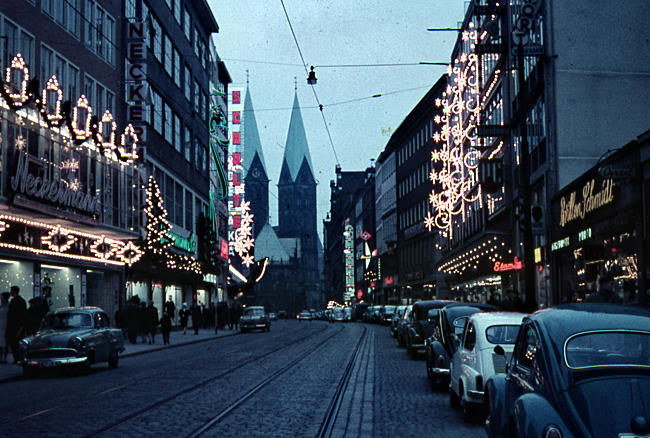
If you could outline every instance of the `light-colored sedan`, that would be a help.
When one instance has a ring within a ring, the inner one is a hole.
[[[305,320],[311,321],[313,318],[312,313],[306,310],[304,310],[298,315],[297,316],[297,320],[298,318],[299,322]]]
[[[480,419],[483,414],[484,396],[484,382],[494,374],[505,372],[506,361],[511,356],[521,323],[526,314],[510,312],[492,312],[490,313],[477,313],[471,316],[467,322],[457,349],[453,355],[450,367],[450,382],[449,389],[450,405],[455,406],[461,405],[466,421],[474,421]],[[502,347],[505,354],[497,354],[494,350],[497,345]]]

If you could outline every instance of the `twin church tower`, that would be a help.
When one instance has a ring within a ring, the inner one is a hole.
[[[255,287],[254,304],[265,305],[268,311],[286,310],[290,312],[298,312],[311,304],[319,290],[319,256],[322,246],[317,233],[317,213],[316,182],[307,139],[296,90],[294,99],[278,184],[278,226],[271,226],[269,219],[269,178],[249,87],[246,88],[241,129],[245,191],[245,199],[250,202],[251,212],[254,216],[255,260],[269,257],[270,265],[262,282]]]

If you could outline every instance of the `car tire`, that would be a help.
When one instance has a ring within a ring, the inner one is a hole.
[[[413,360],[417,360],[418,358],[418,353],[417,349],[413,348],[412,344],[409,343],[408,348],[408,353],[411,359]]]
[[[398,345],[401,347],[405,347],[405,343],[403,337],[398,334]]]
[[[433,371],[433,367],[430,361],[430,357],[427,357],[426,362],[427,375],[432,389],[434,390],[438,389],[438,379],[437,375]]]
[[[449,390],[449,402],[450,406],[454,408],[458,408],[460,404],[459,398],[458,397],[453,390],[450,383]]]
[[[108,364],[111,369],[114,369],[118,367],[119,363],[119,355],[117,350],[114,350],[108,360]]]

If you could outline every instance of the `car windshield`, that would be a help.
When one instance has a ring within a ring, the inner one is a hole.
[[[384,313],[387,314],[393,314],[395,311],[395,306],[385,306],[384,309]]]
[[[58,329],[85,327],[91,327],[91,317],[89,313],[75,312],[63,312],[59,313],[52,313],[46,316],[45,321],[45,327],[49,328]]]
[[[248,316],[262,316],[264,315],[264,311],[263,309],[259,309],[251,308],[246,310],[244,314]]]
[[[569,339],[565,346],[565,356],[566,364],[571,368],[582,368],[606,366],[650,366],[650,332],[615,331],[609,332],[595,332],[580,334]]]
[[[488,341],[493,344],[514,344],[516,340],[520,326],[518,325],[494,325],[486,328],[486,337]]]

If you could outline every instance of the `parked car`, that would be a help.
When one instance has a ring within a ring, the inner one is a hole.
[[[337,308],[332,308],[330,311],[330,321],[335,322],[341,322],[345,321],[345,315],[344,311],[342,307],[335,307]]]
[[[256,329],[260,329],[269,333],[271,324],[270,319],[263,306],[250,306],[243,309],[243,313],[239,321],[240,331],[243,333]]]
[[[407,334],[405,341],[407,352],[412,359],[416,359],[420,353],[424,352],[425,345],[423,341],[432,334],[436,320],[431,317],[441,309],[452,301],[444,300],[430,300],[417,302],[413,304],[413,310],[410,315],[406,332]],[[429,313],[433,309],[433,314]]]
[[[311,321],[313,318],[312,313],[306,310],[302,310],[297,316],[297,320],[298,319],[300,323],[301,321],[306,320]]]
[[[352,319],[352,308],[350,307],[345,307],[343,308],[344,316],[344,321],[346,322],[350,322]]]
[[[38,368],[64,367],[75,367],[87,370],[95,363],[108,362],[109,368],[117,368],[119,361],[119,355],[124,349],[122,330],[110,327],[110,320],[104,311],[98,307],[81,307],[79,308],[63,308],[47,313],[38,332],[34,335],[23,339],[19,343],[20,351],[18,364],[22,365],[24,374],[28,375]]]
[[[361,321],[363,320],[363,316],[367,309],[368,309],[369,305],[368,303],[357,303],[353,305],[352,312],[352,321]]]
[[[451,303],[439,310],[438,314],[433,317],[435,326],[431,336],[425,339],[425,355],[427,374],[433,389],[447,388],[449,379],[449,368],[450,362],[462,335],[466,322],[472,314],[487,311],[497,311],[496,307],[485,304],[458,303]]]
[[[269,312],[269,319],[272,321],[276,321],[278,320],[278,316],[277,313],[273,312]]]
[[[396,308],[398,306],[390,305],[385,305],[380,308],[380,323],[383,325],[390,325]]]
[[[397,338],[397,328],[399,321],[402,317],[404,313],[407,306],[403,305],[399,305],[401,306],[396,306],[390,325],[390,333],[393,338]]]
[[[487,380],[486,389],[488,412],[486,427],[489,437],[517,437],[532,436],[569,438],[632,437],[650,437],[650,310],[646,308],[605,304],[582,303],[565,305],[539,311],[524,319],[506,373],[496,375]]]
[[[406,341],[408,334],[408,327],[411,311],[412,313],[412,305],[407,305],[404,310],[402,314],[399,318],[397,322],[397,330],[396,328],[398,345],[401,347],[406,347]]]
[[[278,314],[278,318],[284,319],[288,319],[288,315],[287,311],[283,310],[279,310],[277,314]]]
[[[494,312],[492,313],[476,313],[471,316],[465,325],[461,341],[453,355],[450,366],[450,379],[449,390],[450,404],[455,407],[460,404],[463,410],[464,416],[467,421],[474,421],[481,417],[484,404],[484,383],[490,377],[497,373],[505,372],[505,362],[503,354],[499,355],[494,351],[497,345],[501,352],[511,353],[522,321],[526,314],[511,312]]]

